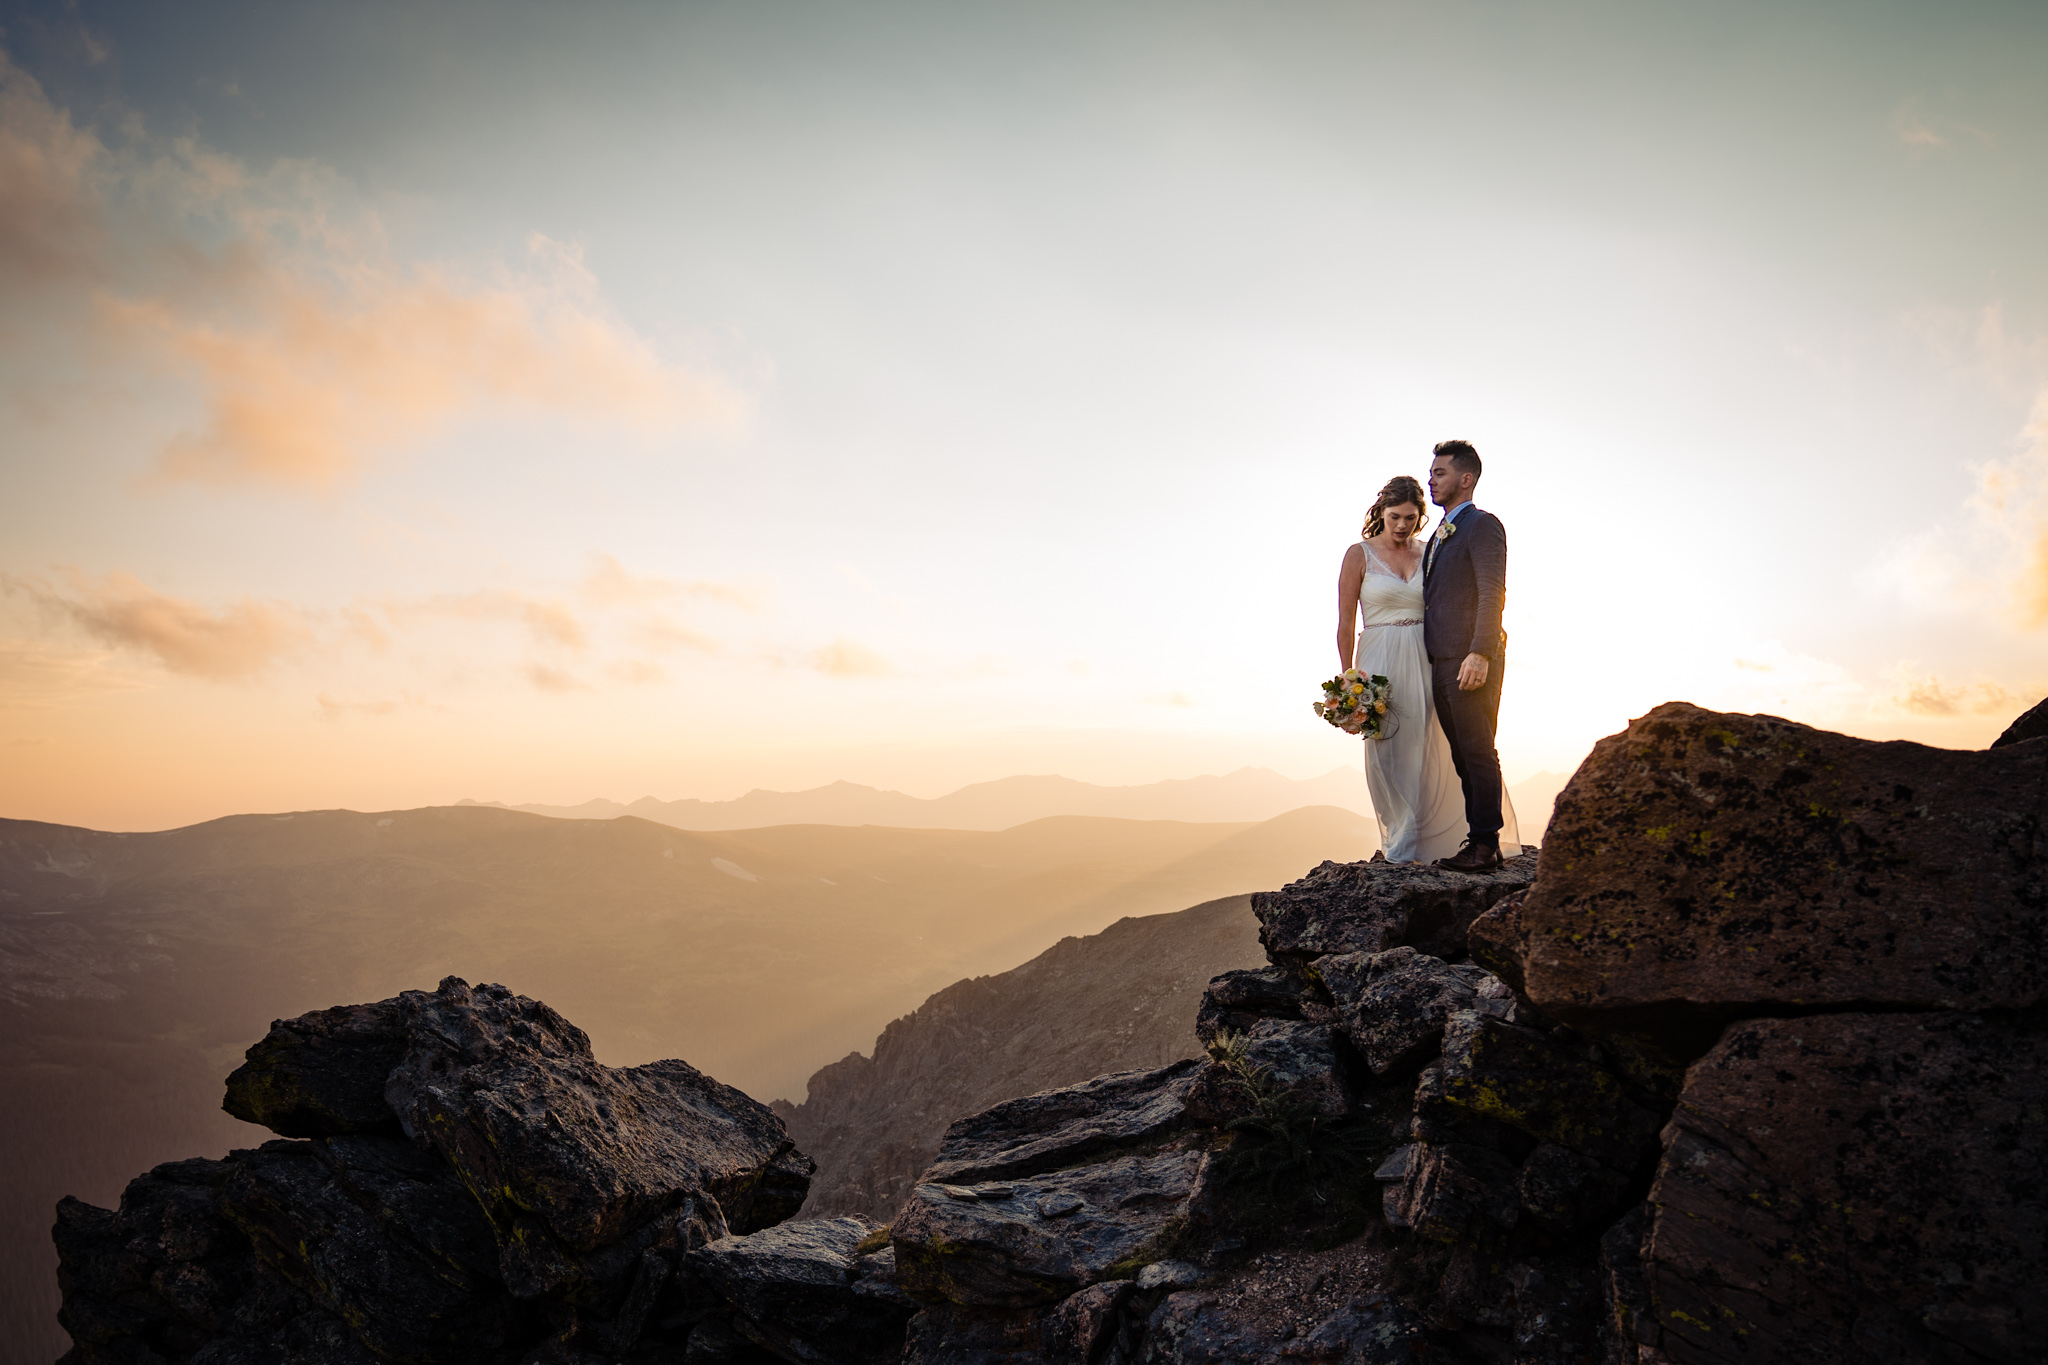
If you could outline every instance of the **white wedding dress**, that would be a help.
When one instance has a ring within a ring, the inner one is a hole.
[[[1365,740],[1365,770],[1385,855],[1392,862],[1427,862],[1456,853],[1467,837],[1463,793],[1446,736],[1435,718],[1429,661],[1424,642],[1423,572],[1419,564],[1412,577],[1403,578],[1361,542],[1365,562],[1359,600],[1360,624],[1353,663],[1362,673],[1384,675],[1391,681],[1390,714],[1396,719],[1387,738]],[[1511,858],[1521,852],[1516,816],[1503,785],[1501,853]]]

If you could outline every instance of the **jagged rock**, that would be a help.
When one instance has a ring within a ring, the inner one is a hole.
[[[1607,1222],[1617,1208],[1628,1185],[1628,1177],[1584,1155],[1552,1143],[1541,1143],[1524,1161],[1515,1179],[1521,1208],[1530,1215],[1565,1233],[1575,1233]]]
[[[289,1138],[310,1138],[357,1134],[398,1134],[400,1125],[385,1100],[386,1077],[405,1055],[406,1035],[396,999],[371,1004],[340,1006],[272,1023],[268,1035],[247,1050],[245,1063],[227,1078],[224,1111]]]
[[[1019,1307],[1059,1300],[1087,1284],[1129,1276],[1149,1255],[1156,1255],[1185,1217],[1207,1159],[1200,1145],[1184,1140],[1150,1153],[1106,1156],[1091,1163],[1006,1182],[964,1187],[920,1182],[893,1226],[899,1282],[914,1296],[966,1304]]]
[[[434,993],[408,992],[399,997],[409,1048],[387,1081],[387,1098],[412,1140],[440,1155],[461,1176],[488,1216],[499,1241],[501,1273],[514,1295],[533,1298],[590,1276],[597,1267],[577,1265],[578,1259],[621,1240],[697,1195],[715,1198],[734,1231],[750,1232],[792,1215],[801,1204],[812,1164],[793,1148],[780,1121],[764,1106],[675,1059],[615,1070],[595,1062],[587,1036],[547,1006],[491,984],[473,988],[451,976]]]
[[[1501,868],[1482,874],[1463,874],[1415,864],[1326,862],[1280,891],[1254,894],[1253,907],[1261,922],[1261,940],[1272,963],[1300,972],[1317,958],[1332,954],[1381,952],[1404,944],[1445,959],[1464,956],[1466,929],[1473,919],[1506,895],[1530,885],[1536,874],[1538,855],[1532,850],[1507,861]]]
[[[862,1261],[858,1248],[879,1226],[860,1216],[788,1222],[746,1235],[717,1240],[686,1254],[684,1270],[734,1308],[736,1330],[786,1360],[808,1365],[894,1361],[902,1354],[905,1327],[914,1310],[888,1294],[860,1293]]]
[[[59,1256],[58,1282],[64,1298],[57,1317],[75,1342],[63,1365],[181,1365],[198,1357],[224,1365],[292,1358],[329,1365],[379,1365],[374,1356],[354,1338],[344,1323],[259,1265],[246,1236],[222,1215],[221,1194],[234,1173],[239,1151],[225,1161],[189,1160],[165,1164],[130,1182],[116,1212],[68,1198],[58,1204],[54,1238]]]
[[[681,1358],[682,1365],[783,1365],[783,1358],[762,1348],[744,1335],[729,1320],[710,1318],[699,1323],[690,1330]]]
[[[1660,1115],[1635,1103],[1614,1075],[1544,1034],[1477,1011],[1453,1011],[1445,1026],[1441,1070],[1428,1101],[1513,1127],[1537,1139],[1562,1146],[1624,1173],[1633,1169],[1655,1149]]]
[[[1048,1341],[1048,1316],[1044,1310],[995,1312],[949,1304],[934,1304],[912,1317],[907,1333],[901,1365],[1049,1365],[1053,1361],[1069,1365],[1050,1353]],[[1072,1365],[1088,1365],[1075,1360]]]
[[[1214,978],[1203,995],[1196,1019],[1196,1036],[1205,1047],[1212,1046],[1220,1034],[1248,1031],[1258,1020],[1267,1018],[1295,1020],[1302,1018],[1304,1003],[1312,997],[1313,988],[1298,975],[1277,967],[1230,971]]]
[[[1434,1142],[1415,1144],[1403,1168],[1401,1184],[1391,1202],[1393,1216],[1388,1220],[1436,1242],[1461,1242],[1474,1234],[1485,1223],[1508,1229],[1518,1220],[1520,1202],[1515,1185],[1516,1165],[1510,1158],[1488,1148],[1462,1143]]]
[[[1654,1217],[1642,1258],[1666,1357],[1680,1365],[1730,1361],[2033,1361],[2048,1337],[2048,1210],[2039,1194],[2048,1183],[2048,1027],[2032,1016],[2009,1020],[1946,1013],[1850,1014],[1737,1023],[1689,1073],[1651,1196]]]
[[[1265,1357],[1272,1344],[1219,1311],[1214,1294],[1183,1291],[1167,1295],[1153,1310],[1146,1324],[1137,1365],[1245,1365]]]
[[[1091,1365],[1101,1357],[1119,1330],[1119,1312],[1129,1300],[1135,1286],[1131,1280],[1115,1280],[1091,1285],[1070,1296],[1051,1311],[1045,1331],[1048,1359],[1061,1365]]]
[[[1200,1133],[1187,1133],[1188,1101],[1206,1067],[1188,1060],[1150,1072],[1125,1073],[1010,1102],[953,1124],[936,1159],[892,1226],[899,1282],[911,1295],[931,1301],[1020,1308],[1061,1299],[1090,1283],[1128,1277],[1145,1259],[1156,1259],[1162,1244],[1182,1221],[1207,1161]]]
[[[1518,994],[1526,993],[1521,970],[1526,951],[1520,914],[1530,892],[1525,888],[1503,898],[1473,920],[1467,928],[1467,950],[1472,959],[1492,972]]]
[[[1186,1261],[1164,1260],[1147,1265],[1140,1270],[1135,1284],[1139,1291],[1177,1290],[1190,1288],[1200,1283],[1205,1276],[1200,1267]]]
[[[1662,1030],[1691,1015],[1706,1042],[1722,1020],[1748,1012],[1829,1007],[2020,1008],[2038,1002],[2048,973],[2048,846],[2041,821],[2048,746],[2025,743],[1978,753],[1857,739],[1769,717],[1717,713],[1669,702],[1599,743],[1557,800],[1540,875],[1519,912],[1522,989],[1540,1009],[1561,1019],[1628,1028],[1654,1016]]]
[[[1189,1104],[1202,1079],[1206,1064],[1189,1058],[1162,1068],[1101,1076],[1081,1084],[1011,1100],[956,1121],[948,1128],[938,1156],[922,1177],[928,1182],[963,1184],[1032,1174],[1077,1162],[1095,1154],[1177,1133],[1190,1122]]]
[[[1603,1315],[1600,1334],[1608,1365],[1635,1365],[1643,1358],[1639,1347],[1647,1346],[1654,1350],[1659,1337],[1655,1311],[1651,1303],[1641,1257],[1641,1246],[1648,1227],[1648,1207],[1640,1204],[1619,1218],[1601,1237],[1598,1267]]]
[[[2017,718],[1995,739],[1990,747],[1994,749],[2008,746],[2036,738],[2048,737],[2048,700],[2043,700]]]
[[[414,1361],[479,1362],[495,1359],[530,1327],[528,1310],[510,1298],[496,1272],[496,1249],[489,1225],[452,1170],[401,1139],[353,1136],[314,1142],[273,1141],[252,1152],[238,1153],[222,1194],[221,1213],[248,1237],[258,1259],[282,1279],[351,1326],[362,1343],[385,1359]]]
[[[1414,1071],[1439,1053],[1445,1020],[1453,1010],[1472,1008],[1477,998],[1473,983],[1444,962],[1405,945],[1382,952],[1335,955],[1316,960],[1312,970],[1333,999],[1346,1036],[1375,1075],[1381,1077]]]

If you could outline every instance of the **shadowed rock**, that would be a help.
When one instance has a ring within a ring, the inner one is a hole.
[[[207,1361],[240,1362],[282,1358],[274,1343],[290,1340],[302,1359],[329,1365],[379,1365],[342,1320],[261,1267],[246,1236],[222,1214],[222,1193],[236,1171],[237,1151],[224,1161],[194,1159],[162,1165],[128,1183],[118,1210],[102,1209],[68,1197],[59,1204],[54,1232],[63,1302],[57,1317],[75,1342],[63,1365],[180,1365],[204,1353]]]
[[[684,1270],[733,1307],[737,1331],[784,1359],[808,1365],[894,1361],[901,1355],[905,1327],[916,1306],[897,1296],[860,1293],[863,1263],[858,1249],[880,1226],[859,1216],[785,1223],[744,1236],[724,1238],[692,1251],[684,1259]]]
[[[359,1134],[398,1134],[399,1123],[384,1099],[387,1076],[405,1054],[406,1036],[396,999],[371,1004],[340,1006],[273,1023],[266,1037],[247,1049],[245,1064],[229,1075],[222,1109],[233,1116],[293,1139]]]
[[[1442,961],[1404,945],[1384,952],[1336,955],[1317,960],[1313,969],[1335,1003],[1343,1032],[1376,1076],[1413,1071],[1438,1054],[1445,1021],[1454,1010],[1472,1007],[1477,998],[1474,983]]]
[[[1111,1074],[1078,1085],[1015,1099],[956,1121],[948,1129],[938,1156],[922,1177],[927,1182],[962,1184],[1027,1175],[1077,1163],[1096,1154],[1157,1139],[1181,1130],[1190,1120],[1189,1105],[1198,1092],[1206,1063],[1188,1059],[1159,1069]]]
[[[1660,1117],[1632,1100],[1617,1077],[1547,1035],[1473,1010],[1452,1013],[1444,1031],[1442,1071],[1434,1102],[1518,1129],[1534,1138],[1561,1146],[1624,1173],[1634,1168],[1655,1149]]]
[[[516,1295],[532,1298],[582,1276],[575,1259],[620,1238],[698,1194],[712,1195],[735,1232],[752,1231],[791,1215],[801,1205],[811,1168],[768,1107],[674,1059],[618,1070],[595,1062],[586,1035],[547,1006],[493,985],[475,987],[450,977],[434,993],[408,992],[399,997],[408,1036],[408,1052],[387,1081],[386,1096],[411,1138],[449,1162],[482,1206],[499,1240],[503,1276]]]
[[[2033,739],[2048,737],[2048,700],[2043,700],[2014,720],[1989,747],[1994,749],[2008,746]]]
[[[934,1163],[912,1193],[892,1227],[899,1282],[909,1293],[929,1301],[1016,1308],[1055,1302],[1090,1284],[1129,1276],[1118,1271],[1153,1258],[1185,1215],[1207,1161],[1199,1133],[1188,1133],[1190,1103],[1206,1067],[1190,1060],[1151,1072],[1126,1073],[1010,1102],[953,1124]]]
[[[2024,1007],[2040,1000],[2048,958],[2048,847],[2041,824],[2048,744],[1968,752],[1854,739],[1770,717],[1722,714],[1669,702],[1599,743],[1558,799],[1538,880],[1518,913],[1523,990],[1539,1008],[1560,1018],[1623,1027],[1653,1011],[1664,1029],[1689,1014],[1711,1023],[1753,1012],[1869,1004],[1930,1008]]]
[[[1738,1023],[1692,1070],[1671,1125],[1651,1200],[1653,1221],[1642,1257],[1665,1355],[1679,1365],[1768,1360],[2037,1360],[2048,1330],[2042,1266],[2048,1263],[2048,1211],[2039,1194],[2048,1181],[2048,1032],[2038,1020],[2011,1024],[1958,1013],[1847,1015]]]
[[[1276,892],[1255,894],[1252,905],[1262,924],[1261,940],[1272,963],[1299,971],[1317,958],[1330,954],[1375,953],[1406,944],[1445,960],[1464,956],[1466,928],[1474,918],[1505,896],[1532,883],[1539,855],[1532,850],[1506,862],[1501,868],[1482,874],[1461,874],[1423,865],[1365,862],[1342,864],[1326,861],[1303,878]]]
[[[529,1314],[507,1294],[496,1273],[496,1250],[489,1225],[455,1175],[444,1164],[399,1138],[345,1137],[319,1142],[273,1142],[239,1156],[223,1193],[222,1212],[249,1238],[257,1258],[295,1288],[352,1326],[362,1343],[389,1360],[491,1361],[524,1335]]]

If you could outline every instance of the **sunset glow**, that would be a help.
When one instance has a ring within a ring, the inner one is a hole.
[[[0,65],[0,814],[117,829],[163,828],[239,811],[726,796],[850,780],[926,796],[1019,772],[1126,785],[1259,765],[1302,778],[1358,762],[1358,745],[1314,720],[1338,561],[1373,491],[1449,435],[1471,438],[1488,462],[1477,500],[1507,524],[1511,558],[1501,750],[1509,781],[1574,766],[1593,742],[1665,699],[1782,715],[1855,734],[1978,748],[2048,687],[2048,90],[2041,6],[960,6],[160,7],[10,5]]]

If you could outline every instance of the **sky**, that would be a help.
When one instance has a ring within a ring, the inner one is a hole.
[[[848,779],[925,796],[1023,771],[1119,785],[1260,766],[1305,778],[1360,759],[1308,706],[1333,668],[1335,571],[1376,488],[1456,435],[1487,460],[1477,499],[1508,528],[1510,641],[1499,742],[1508,779],[1574,767],[1594,741],[1667,699],[1950,747],[1980,747],[2048,687],[2048,6],[2021,4],[1304,3],[8,4],[0,32],[0,816],[147,830],[248,810],[730,796]]]

